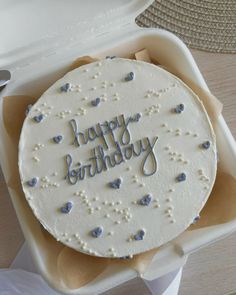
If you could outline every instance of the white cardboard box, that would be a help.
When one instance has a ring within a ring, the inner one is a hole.
[[[180,39],[165,30],[155,29],[143,29],[135,25],[135,17],[153,1],[135,0],[119,0],[115,1],[107,0],[35,1],[26,0],[20,3],[16,0],[5,1],[1,4],[0,18],[4,23],[7,29],[1,37],[3,46],[0,50],[0,66],[11,71],[12,79],[9,85],[1,92],[0,96],[17,95],[28,95],[37,97],[55,81],[67,71],[69,65],[79,56],[88,55],[102,57],[109,55],[126,56],[143,48],[147,48],[151,56],[155,58],[177,76],[186,76],[207,92],[209,90],[190,52]],[[231,233],[236,230],[236,220],[227,223],[183,233],[177,238],[162,246],[155,256],[153,261],[143,276],[146,280],[152,280],[176,269],[184,265],[189,254]],[[13,204],[21,226],[35,263],[40,272],[52,287],[65,294],[98,294],[138,276],[137,272],[128,268],[109,268],[95,280],[79,289],[70,290],[62,282],[56,281],[44,263],[44,254],[35,241],[34,234],[19,208],[15,192],[9,189]],[[236,148],[234,140],[222,116],[219,116],[216,131],[219,157],[223,168],[236,178]],[[6,180],[9,175],[9,162],[8,155],[9,143],[7,139],[2,120],[2,101],[0,97],[0,109],[1,113],[0,124],[0,162]]]

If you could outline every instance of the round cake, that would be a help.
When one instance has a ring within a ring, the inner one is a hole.
[[[27,200],[35,215],[47,231],[51,233],[56,239],[69,247],[90,255],[106,257],[128,257],[160,246],[176,237],[188,227],[199,214],[212,190],[216,174],[216,146],[214,133],[206,111],[197,96],[182,82],[172,74],[154,65],[144,62],[118,58],[111,58],[85,65],[68,73],[49,88],[39,99],[30,110],[26,118],[22,129],[19,147],[19,168],[23,189]]]

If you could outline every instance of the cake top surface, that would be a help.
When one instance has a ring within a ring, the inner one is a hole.
[[[22,130],[19,147],[19,168],[23,189],[27,200],[35,215],[44,227],[59,241],[72,248],[91,255],[107,257],[118,257],[131,256],[159,246],[174,238],[186,229],[198,215],[210,193],[216,176],[216,148],[215,139],[209,119],[200,100],[185,84],[168,72],[154,65],[138,61],[116,58],[103,60],[83,66],[68,73],[49,88],[31,108],[25,120]]]

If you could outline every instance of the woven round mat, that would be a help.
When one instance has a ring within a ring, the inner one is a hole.
[[[190,47],[211,52],[232,53],[236,53],[236,0],[157,0],[136,19],[137,24],[143,27],[156,27],[163,28],[174,33],[178,36]]]

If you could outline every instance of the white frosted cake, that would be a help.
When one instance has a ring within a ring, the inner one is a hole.
[[[24,122],[19,145],[19,168],[23,189],[27,200],[35,215],[47,231],[51,233],[56,239],[69,247],[87,254],[105,257],[125,257],[144,252],[164,244],[177,236],[187,228],[200,213],[212,189],[216,174],[216,145],[213,130],[205,109],[196,95],[181,81],[166,71],[154,65],[138,61],[116,58],[99,61],[85,65],[68,73],[49,88],[40,98],[30,110]]]

